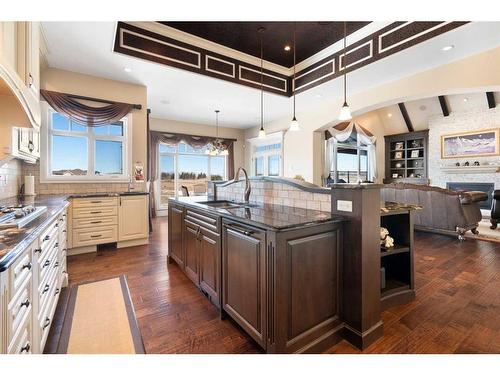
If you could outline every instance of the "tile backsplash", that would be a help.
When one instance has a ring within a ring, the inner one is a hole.
[[[12,160],[0,166],[0,199],[3,199],[15,196],[18,194],[22,172],[21,161],[17,160]]]
[[[98,183],[100,182],[92,183],[40,183],[40,172],[39,161],[35,164],[31,164],[23,163],[22,168],[22,176],[29,175],[35,176],[35,190],[36,194],[75,194],[98,193],[108,193],[123,192],[128,190],[128,183]],[[145,183],[133,183],[133,191],[145,191]]]
[[[277,182],[259,181],[251,180],[251,188],[250,201],[258,203],[281,205],[292,207],[326,211],[331,212],[331,202],[330,189],[317,188],[325,192],[324,193],[312,192],[302,190],[289,184]],[[216,186],[216,195],[217,199],[223,199],[239,201],[244,200],[245,183],[244,179],[232,184],[224,187]]]

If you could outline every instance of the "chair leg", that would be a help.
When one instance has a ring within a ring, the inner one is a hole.
[[[491,224],[490,229],[495,230],[497,227],[498,223],[498,219],[495,219],[491,218],[490,220]]]
[[[474,235],[478,235],[479,234],[479,230],[478,232],[477,228],[478,227],[471,229],[471,231]]]
[[[466,230],[462,228],[457,228],[456,230],[458,234],[458,240],[461,242],[465,241],[465,235],[464,237]]]

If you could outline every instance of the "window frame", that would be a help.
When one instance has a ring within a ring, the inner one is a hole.
[[[282,177],[284,174],[284,133],[280,131],[281,132],[272,133],[268,135],[264,139],[258,138],[252,138],[247,141],[250,143],[251,156],[250,154],[251,165],[250,176],[257,177],[269,176],[269,156],[279,156],[279,171],[278,175],[273,175],[270,177]],[[256,174],[256,159],[263,156],[263,174],[259,175]],[[280,144],[280,148],[271,150],[257,151],[257,147],[265,146],[275,144]]]
[[[367,177],[367,180],[371,180],[368,172],[370,163],[370,154],[368,150],[368,146],[362,145],[359,139],[357,139],[357,145],[347,143],[337,142],[333,142],[332,152],[333,164],[334,166],[333,171],[330,171],[330,178],[333,172],[333,179],[334,183],[338,183],[337,175],[339,171],[338,170],[338,159],[337,157],[338,153],[338,149],[347,149],[356,150],[357,160],[357,171],[356,169],[358,183],[360,181],[361,165],[361,156],[360,151],[366,151],[366,165],[367,169],[366,173]]]
[[[224,159],[224,170],[223,181],[227,180],[228,172],[228,165],[227,161],[228,159],[227,155],[220,155],[214,156],[201,153],[179,152],[178,143],[176,146],[176,152],[163,152],[159,149],[163,143],[160,142],[158,145],[158,158],[157,162],[158,168],[156,179],[157,183],[156,188],[157,193],[155,198],[157,205],[157,210],[164,210],[168,208],[168,203],[162,204],[161,199],[161,156],[174,156],[174,186],[175,198],[179,197],[180,190],[181,184],[178,177],[179,173],[178,167],[179,163],[178,158],[180,156],[186,155],[191,156],[195,155],[198,156],[203,156],[208,158],[207,179],[209,181],[211,181],[211,159],[223,157]]]
[[[42,119],[42,142],[40,162],[41,173],[40,177],[41,183],[68,183],[72,182],[87,183],[121,183],[130,181],[131,167],[131,130],[132,126],[131,115],[126,116],[120,120],[123,124],[123,135],[119,136],[94,134],[92,128],[88,127],[86,132],[76,132],[52,129],[52,115],[57,112],[46,103],[42,103],[42,110],[44,115]],[[81,176],[62,176],[52,175],[52,135],[79,137],[87,139],[87,175]],[[123,170],[121,175],[103,175],[95,174],[95,156],[96,140],[111,141],[118,141],[122,142],[122,164]]]

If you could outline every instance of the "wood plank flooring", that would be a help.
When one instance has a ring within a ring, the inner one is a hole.
[[[329,349],[327,353],[500,353],[500,244],[481,241],[469,240],[461,243],[452,237],[417,232],[415,239],[415,266],[416,300],[406,305],[393,307],[383,313],[384,335],[381,339],[362,352],[343,341]],[[116,250],[104,250],[94,254],[79,255],[68,258],[68,268],[71,284],[102,279],[122,274],[126,274],[140,329],[147,353],[261,353],[259,347],[231,320],[220,320],[218,311],[197,289],[175,264],[167,264],[167,218],[154,219],[154,232],[148,245]],[[64,303],[60,302],[46,348],[46,352],[55,352],[64,314]]]

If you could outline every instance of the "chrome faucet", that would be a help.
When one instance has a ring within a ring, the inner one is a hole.
[[[247,172],[244,168],[240,167],[239,167],[236,172],[234,176],[233,182],[239,181],[239,177],[240,171],[243,171],[245,178],[245,191],[244,195],[245,203],[248,204],[251,191],[250,181],[249,180]]]
[[[132,188],[133,181],[132,176],[129,176],[128,187],[128,192],[130,193],[132,191],[133,187]]]

